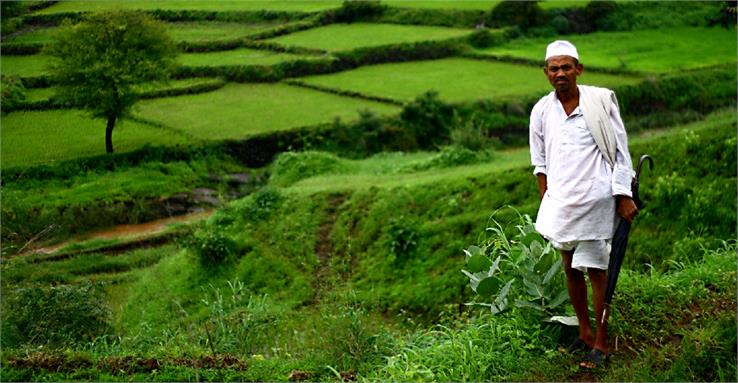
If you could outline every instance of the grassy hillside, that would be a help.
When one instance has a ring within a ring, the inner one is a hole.
[[[155,379],[180,380],[201,373],[183,361],[203,355],[230,355],[248,364],[210,371],[212,379],[285,380],[293,369],[310,373],[317,380],[331,379],[331,369],[383,380],[617,380],[661,378],[668,380],[730,380],[736,371],[729,363],[734,339],[736,265],[734,245],[719,245],[735,232],[735,193],[723,193],[727,185],[736,185],[734,145],[735,113],[729,109],[696,124],[632,138],[632,154],[648,152],[656,159],[658,173],[643,173],[642,191],[649,206],[635,222],[629,255],[614,304],[612,337],[619,339],[610,369],[583,375],[566,367],[575,361],[555,349],[567,337],[565,329],[542,322],[536,313],[517,308],[499,316],[479,315],[478,309],[465,309],[460,305],[473,297],[460,270],[464,264],[462,249],[479,241],[494,209],[513,204],[522,213],[534,214],[538,201],[525,150],[484,154],[460,162],[451,149],[437,154],[383,155],[357,162],[318,153],[289,154],[275,163],[270,187],[227,206],[183,238],[181,248],[165,247],[152,252],[131,253],[115,263],[107,256],[78,255],[54,268],[32,266],[21,258],[4,263],[4,289],[11,281],[31,287],[42,281],[56,280],[75,284],[87,280],[119,280],[105,288],[110,297],[111,333],[121,337],[116,341],[100,341],[79,350],[81,357],[106,367],[124,352],[151,358],[168,367],[153,372]],[[60,372],[45,376],[60,379],[73,370],[77,379],[144,377],[146,368],[123,364],[124,374],[109,374],[91,367],[74,368],[69,355],[62,355]],[[34,370],[18,367],[25,357],[10,352],[11,369],[3,375],[28,380]],[[672,199],[662,184],[679,185],[688,199],[680,203]],[[508,209],[494,216],[503,226],[517,223],[517,214]],[[711,188],[696,186],[704,171],[711,173]],[[302,162],[313,171],[308,175],[292,172]],[[726,206],[705,215],[705,206]],[[147,271],[129,271],[159,261]],[[385,175],[389,173],[405,176],[404,182]],[[19,336],[11,326],[5,333]],[[9,326],[21,319],[10,317]]]
[[[630,2],[544,1],[540,23],[485,31],[474,29],[500,1],[389,0],[376,4],[337,1],[267,0],[262,1],[136,0],[3,3],[1,154],[2,184],[0,271],[0,381],[736,381],[736,186],[735,31],[705,26],[720,16],[721,2]],[[610,365],[592,372],[576,368],[581,358],[560,351],[576,337],[576,329],[549,321],[551,315],[573,315],[569,304],[553,304],[566,290],[556,253],[531,229],[540,200],[525,144],[531,103],[551,89],[540,67],[546,44],[557,37],[573,40],[587,69],[579,82],[617,89],[633,160],[648,152],[657,166],[641,174],[641,195],[647,206],[635,220],[612,308]],[[181,50],[175,81],[137,87],[141,97],[113,133],[114,154],[103,154],[103,122],[54,99],[55,87],[44,75],[47,60],[40,46],[50,41],[63,18],[115,8],[140,9],[162,20]],[[464,253],[487,245],[484,256],[500,259],[490,292],[509,285],[507,300],[476,294],[461,269],[474,270]],[[591,32],[560,36],[555,31]],[[540,278],[552,264],[556,273]]]

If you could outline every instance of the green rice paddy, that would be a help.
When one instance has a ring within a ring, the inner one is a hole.
[[[26,96],[25,101],[30,102],[40,101],[44,101],[49,99],[55,95],[57,91],[57,89],[53,87],[49,87],[47,88],[34,88],[25,90]]]
[[[165,23],[170,34],[175,41],[197,42],[219,40],[226,40],[242,38],[254,33],[269,29],[279,25],[275,23],[260,23],[254,24],[230,22],[226,22],[208,21],[209,22],[183,22]],[[55,33],[60,29],[57,27],[51,27],[47,28],[36,28],[20,31],[4,38],[3,42],[21,43],[28,44],[45,44],[51,42]]]
[[[646,72],[667,72],[684,69],[688,69],[735,61],[737,56],[736,43],[736,31],[719,28],[693,27],[674,28],[620,32],[599,32],[581,35],[562,36],[561,39],[567,39],[576,45],[582,62],[586,66],[627,69]],[[501,56],[512,56],[543,61],[545,49],[551,38],[518,39],[506,45],[481,50],[477,52]]]
[[[177,22],[166,24],[171,35],[176,41],[189,41],[193,42],[217,40],[227,40],[245,37],[250,34],[272,28],[279,25],[266,23],[258,24],[237,23],[233,22]]]
[[[78,12],[97,11],[115,9],[141,9],[145,10],[158,9],[187,10],[228,11],[256,11],[261,10],[313,12],[340,7],[341,0],[311,0],[301,1],[279,0],[251,0],[247,1],[229,0],[210,1],[206,0],[159,0],[155,1],[135,0],[125,1],[69,1],[61,2],[37,12],[39,14],[44,14],[66,12]]]
[[[470,34],[471,30],[455,28],[385,24],[353,23],[351,24],[335,24],[294,33],[267,40],[289,46],[295,46],[319,49],[330,51],[343,51],[364,47],[420,41],[441,40],[464,36]]]
[[[266,50],[257,50],[245,48],[231,50],[200,53],[193,53],[181,54],[178,58],[179,63],[186,66],[218,66],[241,65],[271,65],[286,61],[303,59],[307,56],[296,55],[287,53],[278,53]]]
[[[66,110],[54,110],[50,111],[15,112],[2,116],[1,148],[2,152],[2,168],[20,165],[29,165],[46,164],[83,157],[104,154],[105,121],[101,119],[94,119],[80,111]],[[147,144],[156,145],[192,144],[192,139],[166,129],[156,128],[131,121],[124,120],[119,122],[113,133],[113,144],[116,151],[121,152],[129,151],[142,147]]]
[[[30,29],[20,30],[9,36],[3,36],[3,42],[21,43],[28,44],[45,44],[52,41],[54,33],[55,33],[60,29],[57,27],[51,27],[47,28],[39,27]]]
[[[50,60],[50,56],[40,55],[2,55],[0,58],[0,72],[4,75],[14,75],[24,77],[40,76],[46,74],[46,67]]]
[[[457,58],[367,66],[344,72],[334,74],[308,77],[300,79],[306,83],[336,89],[357,91],[371,96],[382,96],[407,101],[429,90],[436,90],[442,99],[455,102],[479,99],[503,99],[507,97],[526,96],[547,93],[552,89],[541,69],[533,66]],[[580,78],[582,83],[610,87],[638,82],[640,78],[596,73],[586,73]]]
[[[138,91],[143,93],[160,90],[171,90],[212,83],[222,81],[215,78],[184,78],[186,79],[170,80],[169,82],[162,84],[147,84],[137,87]],[[47,88],[36,88],[26,89],[26,97],[25,101],[30,102],[39,101],[43,101],[53,97],[58,90],[54,87],[49,87]]]
[[[358,110],[369,109],[381,115],[397,113],[399,108],[384,104],[345,97],[282,84],[230,84],[216,91],[203,94],[141,101],[136,108],[138,116],[166,125],[199,138],[211,140],[246,137],[253,134],[330,122],[336,117],[351,120],[358,117]]]

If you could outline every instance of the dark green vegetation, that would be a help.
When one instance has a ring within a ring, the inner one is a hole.
[[[2,381],[284,381],[288,380],[477,381],[653,381],[736,381],[736,194],[735,29],[707,28],[720,14],[720,3],[556,2],[533,3],[479,2],[142,2],[3,3],[2,156]],[[642,173],[641,193],[647,207],[636,220],[613,306],[610,368],[590,373],[577,370],[578,359],[557,351],[574,337],[573,329],[543,320],[552,314],[571,315],[568,303],[557,299],[564,289],[560,274],[536,281],[525,271],[556,271],[556,252],[538,253],[535,235],[515,236],[535,215],[539,200],[526,149],[528,114],[534,102],[550,89],[539,67],[545,44],[559,33],[590,33],[572,36],[588,69],[581,82],[611,86],[618,95],[634,158],[649,152],[656,160],[656,170]],[[181,65],[170,84],[145,83],[134,89],[141,98],[116,130],[117,154],[104,155],[97,122],[55,97],[56,90],[38,53],[64,18],[80,21],[84,12],[119,7],[142,9],[164,23],[179,47]],[[497,300],[495,308],[464,305],[477,298],[461,268],[469,270],[463,250],[487,243],[514,247],[518,268],[503,267],[476,291],[512,300],[504,308]],[[138,223],[205,210],[207,219],[128,234],[129,227],[115,227],[113,237],[88,233],[125,223]],[[664,51],[662,25],[679,45]],[[509,11],[531,14],[531,25],[504,15]],[[543,300],[526,290],[525,279],[543,289]],[[322,45],[310,46],[310,34],[322,35]],[[612,61],[611,51],[622,52],[621,61]]]

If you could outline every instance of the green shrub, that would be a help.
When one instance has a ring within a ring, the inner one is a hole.
[[[544,10],[538,5],[536,1],[519,1],[503,0],[492,9],[487,19],[489,25],[496,28],[508,26],[517,26],[525,32],[532,28],[543,26],[547,21],[548,16]]]
[[[485,12],[480,10],[444,9],[406,8],[401,8],[389,7],[383,13],[381,17],[378,21],[383,23],[442,26],[464,28],[471,28],[484,22],[485,16]]]
[[[327,348],[330,360],[336,362],[336,367],[344,371],[359,371],[365,366],[373,367],[382,362],[384,356],[390,352],[390,348],[394,342],[391,332],[373,323],[369,314],[365,309],[357,304],[340,305],[336,304],[321,312],[321,320],[324,327],[330,329],[320,341],[323,350]]]
[[[486,48],[503,44],[507,40],[504,36],[504,32],[492,32],[487,29],[480,29],[475,32],[469,36],[468,40],[471,45],[476,48]]]
[[[40,345],[49,345],[54,347],[91,341],[110,331],[111,312],[105,303],[106,299],[100,285],[88,283],[80,285],[51,287],[32,286],[16,288],[3,297],[3,346]]]
[[[510,302],[514,301],[517,307],[529,310],[529,315],[537,317],[544,313],[548,320],[552,320],[565,314],[565,307],[561,305],[568,299],[568,293],[565,287],[562,269],[562,261],[557,251],[536,232],[532,219],[527,215],[519,217],[516,227],[517,231],[513,236],[508,236],[504,227],[494,219],[494,214],[490,219],[494,225],[484,230],[488,237],[479,241],[479,246],[473,245],[464,250],[467,270],[461,270],[469,278],[471,287],[477,294],[479,299],[469,304],[488,307],[494,315],[508,308]]]
[[[281,205],[285,197],[280,193],[278,189],[266,187],[261,189],[255,193],[241,201],[237,202],[235,206],[237,211],[244,217],[247,219],[255,221],[267,220]]]
[[[440,169],[472,164],[489,161],[491,156],[489,152],[477,152],[461,146],[445,146],[435,155],[429,158],[408,164],[399,170],[402,171],[422,171],[432,169]]]
[[[621,2],[613,9],[604,9],[608,12],[600,18],[598,27],[607,30],[619,30],[623,31],[631,30],[663,28],[679,26],[702,26],[707,25],[709,20],[723,8],[721,2],[700,1],[696,2],[649,2],[635,1],[633,2]]]
[[[188,241],[187,245],[189,249],[193,251],[203,266],[214,266],[221,265],[226,262],[239,250],[236,242],[228,236],[220,231],[212,229],[198,232]]]
[[[227,282],[228,288],[225,294],[219,288],[211,287],[212,294],[202,300],[207,309],[207,321],[205,325],[211,328],[206,336],[209,336],[208,342],[212,341],[213,349],[218,353],[249,355],[267,353],[274,344],[273,332],[278,329],[283,315],[265,295],[259,296],[252,296],[242,281],[236,280]]]
[[[0,91],[0,101],[2,104],[2,112],[5,113],[14,110],[20,106],[26,100],[26,90],[22,82],[18,76],[7,76],[3,75],[0,79],[0,84],[2,88]]]
[[[379,0],[344,0],[341,7],[334,11],[328,11],[323,14],[323,18],[324,22],[352,23],[352,22],[361,21],[374,20],[381,16],[387,6],[382,5]]]
[[[405,127],[415,138],[420,148],[429,148],[447,142],[454,119],[454,108],[440,100],[436,91],[429,91],[417,97],[403,108],[400,117]]]
[[[493,132],[493,126],[488,118],[477,112],[472,114],[471,116],[463,120],[460,119],[456,125],[452,130],[450,134],[451,143],[456,146],[459,146],[473,151],[477,151],[490,148],[495,141],[491,136]]]
[[[339,171],[345,167],[341,162],[339,158],[332,154],[324,152],[305,151],[307,152],[287,152],[280,154],[272,166],[272,172],[270,181],[272,185],[279,186],[288,186],[303,179],[312,177],[318,175]]]
[[[420,239],[420,235],[417,227],[417,223],[406,217],[402,216],[397,218],[391,218],[384,229],[384,235],[386,236],[385,245],[386,249],[394,256],[394,262],[403,262],[410,258],[413,254],[418,245]]]

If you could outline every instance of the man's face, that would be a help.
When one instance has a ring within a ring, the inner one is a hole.
[[[582,72],[583,66],[577,62],[577,60],[569,56],[553,56],[547,60],[546,66],[544,67],[544,71],[549,81],[556,91],[560,93],[565,93],[576,86],[576,79]]]

